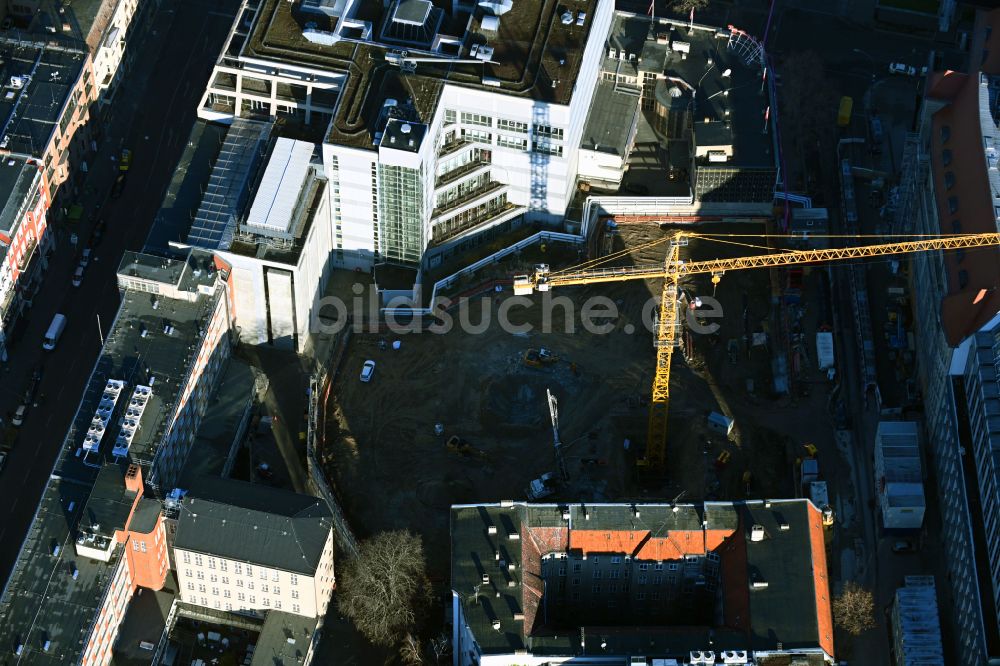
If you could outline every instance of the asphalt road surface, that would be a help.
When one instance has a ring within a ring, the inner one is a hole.
[[[105,219],[106,229],[79,289],[70,286],[77,255],[88,239],[93,225],[85,219],[78,227],[56,226],[56,250],[32,309],[25,312],[28,322],[0,375],[0,416],[14,412],[35,368],[44,368],[38,395],[45,398],[30,411],[0,477],[0,577],[6,583],[41,494],[99,352],[102,338],[110,330],[120,303],[115,273],[124,251],[142,247],[196,115],[196,106],[239,4],[231,0],[172,0],[163,3],[135,40],[137,50],[132,70],[126,74],[111,114],[111,121],[89,173],[84,195],[79,199],[89,213],[102,204],[95,217]],[[42,352],[41,340],[55,312],[65,313],[69,321],[55,352]],[[109,199],[110,188],[118,171],[117,156],[123,146],[132,149],[133,156],[125,187],[119,199]],[[78,234],[81,244],[75,248],[70,244],[70,233]]]

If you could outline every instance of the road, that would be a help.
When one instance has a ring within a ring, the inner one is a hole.
[[[30,412],[20,432],[17,447],[9,454],[0,485],[0,576],[6,581],[34,513],[35,508],[100,350],[101,340],[111,326],[120,304],[116,273],[123,251],[141,249],[180,154],[211,68],[235,14],[237,3],[232,0],[170,0],[153,13],[146,32],[133,40],[140,46],[132,70],[126,74],[101,145],[79,202],[106,221],[106,230],[80,288],[70,286],[78,249],[70,246],[70,233],[77,233],[83,244],[93,227],[85,218],[80,229],[56,224],[56,249],[23,332],[0,376],[0,415],[13,411],[34,368],[45,368],[39,392],[45,400]],[[112,158],[124,147],[132,148],[133,158],[123,193],[117,201],[109,198],[110,187],[119,170]],[[42,352],[41,340],[55,312],[66,313],[69,322],[55,352]]]

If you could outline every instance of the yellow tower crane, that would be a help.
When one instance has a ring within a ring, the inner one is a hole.
[[[599,268],[588,267],[615,257],[611,255],[554,273],[547,265],[536,266],[535,274],[514,276],[514,295],[528,295],[535,291],[547,291],[556,287],[659,278],[664,279],[656,336],[656,363],[648,423],[645,458],[638,463],[654,472],[661,472],[665,464],[671,362],[676,340],[678,285],[682,277],[698,274],[711,274],[713,284],[717,284],[726,271],[810,263],[844,261],[860,258],[917,252],[1000,245],[1000,233],[991,233],[925,237],[910,241],[825,249],[780,251],[728,259],[687,262],[680,259],[680,248],[687,245],[691,239],[702,237],[712,241],[712,236],[678,231],[671,239],[664,264]]]

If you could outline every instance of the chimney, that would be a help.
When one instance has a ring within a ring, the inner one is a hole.
[[[141,494],[143,487],[141,472],[139,466],[133,464],[128,467],[125,476],[125,483],[126,489],[137,494]]]

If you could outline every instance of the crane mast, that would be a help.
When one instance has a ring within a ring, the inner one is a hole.
[[[890,243],[810,250],[793,250],[733,258],[691,262],[681,261],[680,248],[688,244],[689,239],[700,237],[696,233],[680,232],[670,240],[670,246],[663,264],[604,268],[569,269],[552,273],[547,265],[537,266],[534,275],[514,276],[514,294],[524,295],[557,287],[627,281],[639,279],[664,279],[656,333],[656,361],[648,423],[645,458],[637,464],[654,472],[662,471],[665,465],[671,363],[676,340],[678,291],[680,279],[686,275],[711,274],[714,283],[727,271],[755,268],[766,268],[808,263],[833,262],[862,258],[907,253],[1000,245],[1000,233],[968,234],[927,238]]]

